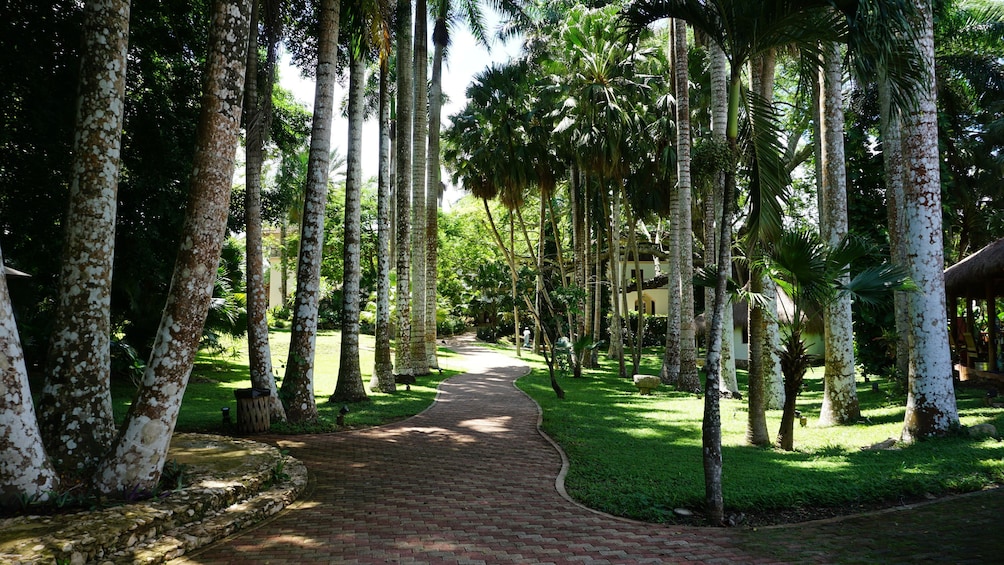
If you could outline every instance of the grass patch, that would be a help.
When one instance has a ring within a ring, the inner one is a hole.
[[[236,402],[233,390],[250,387],[248,358],[246,341],[235,340],[227,343],[225,352],[212,353],[203,351],[198,354],[179,414],[176,432],[235,434],[235,423],[228,426],[222,423],[222,407],[230,407],[231,421],[236,421]],[[374,336],[360,335],[360,360],[364,383],[369,397],[368,401],[349,404],[349,411],[345,417],[345,427],[354,428],[379,425],[407,418],[422,411],[432,403],[440,381],[464,371],[461,358],[451,350],[440,346],[438,354],[442,370],[419,378],[409,392],[401,385],[393,395],[372,390],[369,386],[374,360]],[[272,431],[283,433],[316,433],[337,430],[336,421],[342,403],[334,404],[327,401],[337,382],[340,347],[340,331],[320,331],[317,336],[314,378],[314,391],[320,419],[315,424],[297,425],[273,422]],[[290,338],[289,331],[275,330],[270,333],[273,370],[280,378],[284,373]],[[112,390],[113,404],[117,422],[121,426],[136,391],[129,382],[115,382]]]
[[[864,451],[860,448],[900,436],[905,412],[905,397],[893,393],[893,384],[882,381],[878,393],[862,383],[858,387],[863,419],[857,425],[823,428],[816,425],[822,401],[822,367],[806,375],[807,390],[800,395],[798,407],[809,420],[808,427],[795,427],[795,452],[746,446],[747,401],[722,399],[723,489],[727,512],[742,512],[771,522],[767,515],[802,508],[859,508],[900,502],[1004,483],[1004,444],[993,439],[976,440],[965,437],[937,438],[892,450]],[[604,360],[601,369],[584,372],[584,378],[559,377],[567,396],[562,402],[555,398],[541,357],[524,353],[523,358],[534,365],[534,370],[516,383],[543,407],[543,429],[565,449],[571,464],[564,485],[571,496],[586,505],[609,513],[650,522],[675,522],[673,509],[682,507],[698,511],[703,508],[704,488],[701,436],[704,397],[661,388],[649,396],[640,396],[630,380],[617,378],[614,363]],[[958,405],[963,426],[989,422],[1004,431],[1004,409],[984,407],[982,389],[958,388]],[[646,355],[641,373],[657,374],[660,359],[656,351]],[[781,411],[768,411],[768,428],[773,439],[779,427]],[[739,371],[740,388],[745,392],[745,372]]]

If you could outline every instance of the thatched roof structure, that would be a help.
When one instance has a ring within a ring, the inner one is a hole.
[[[984,297],[990,288],[996,296],[1004,296],[1004,284],[998,284],[1004,280],[1004,237],[990,244],[979,251],[967,257],[944,271],[946,295],[950,297]]]

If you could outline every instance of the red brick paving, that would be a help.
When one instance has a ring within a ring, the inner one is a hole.
[[[863,532],[878,532],[871,522],[891,523],[892,518],[867,518],[860,524],[837,521],[758,530],[705,528],[641,524],[600,514],[575,504],[559,494],[555,480],[562,468],[562,454],[538,431],[538,407],[512,384],[526,369],[515,360],[489,351],[464,347],[463,352],[477,357],[468,363],[481,368],[443,382],[436,402],[428,411],[401,423],[376,428],[332,434],[273,439],[309,467],[314,484],[304,497],[274,519],[193,554],[182,561],[196,564],[419,563],[452,564],[531,563],[551,564],[656,563],[768,563],[911,562],[911,540],[896,540],[891,556],[881,537],[851,539]],[[925,561],[991,563],[992,555],[961,545],[956,553],[934,554],[929,547],[917,547],[916,558]],[[986,520],[1004,517],[1004,496],[993,496]],[[904,522],[892,531],[916,527]],[[999,537],[999,520],[991,537]]]

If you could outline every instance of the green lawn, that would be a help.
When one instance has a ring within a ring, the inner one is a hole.
[[[858,383],[863,420],[854,426],[823,428],[815,425],[822,399],[822,367],[806,375],[807,389],[799,398],[798,408],[809,418],[807,427],[795,427],[795,452],[745,446],[747,402],[722,399],[723,449],[723,486],[726,510],[754,514],[801,508],[870,506],[954,492],[977,490],[987,485],[1004,483],[1004,444],[993,439],[975,440],[964,437],[934,439],[892,450],[866,451],[860,448],[898,437],[903,426],[905,398],[892,393],[892,383],[882,381],[878,392],[872,392],[870,384]],[[650,396],[640,396],[630,380],[617,378],[613,363],[606,363],[604,370],[586,371],[583,378],[560,377],[567,398],[557,401],[540,358],[524,354],[524,359],[537,362],[537,369],[517,383],[543,407],[543,429],[563,447],[571,462],[565,485],[570,495],[591,508],[644,521],[673,521],[673,508],[702,509],[704,494],[701,436],[703,397],[660,388]],[[982,389],[960,388],[958,405],[964,426],[990,422],[1004,432],[1004,409],[984,407]],[[780,410],[768,412],[768,429],[774,439],[780,422]],[[646,355],[644,373],[658,374],[658,355]]]
[[[237,340],[229,343],[227,351],[220,353],[202,352],[198,355],[182,405],[176,430],[180,432],[234,433],[234,427],[222,424],[222,407],[230,407],[231,420],[236,420],[235,389],[250,388],[246,342]],[[345,420],[346,427],[364,427],[399,420],[421,412],[434,401],[437,385],[443,380],[462,371],[462,359],[450,350],[439,348],[439,359],[444,371],[419,378],[409,392],[401,385],[393,395],[369,389],[374,359],[374,336],[361,335],[360,340],[361,368],[370,401],[350,405]],[[318,334],[314,378],[315,396],[321,420],[318,425],[293,428],[283,425],[273,425],[273,431],[310,432],[332,430],[341,405],[327,402],[336,385],[340,352],[340,331],[322,331]],[[270,336],[274,372],[281,377],[284,371],[290,336],[288,331],[274,330]],[[116,382],[113,386],[113,400],[116,418],[121,425],[136,390],[129,382]]]

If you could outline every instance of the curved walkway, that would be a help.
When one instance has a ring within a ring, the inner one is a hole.
[[[272,520],[182,559],[178,563],[216,564],[395,563],[702,563],[910,562],[985,563],[1002,561],[1004,547],[989,554],[1004,515],[1004,497],[998,492],[958,499],[968,520],[985,520],[987,530],[971,522],[943,537],[946,522],[935,506],[933,516],[923,516],[923,509],[758,530],[703,528],[642,524],[597,513],[569,501],[555,486],[563,467],[562,453],[538,432],[539,411],[535,403],[512,385],[527,370],[517,360],[464,344],[457,348],[477,370],[444,381],[434,405],[418,416],[396,424],[364,430],[275,440],[310,468],[314,485],[302,499]],[[970,529],[983,530],[976,535],[964,533]],[[973,542],[981,537],[993,543]]]

